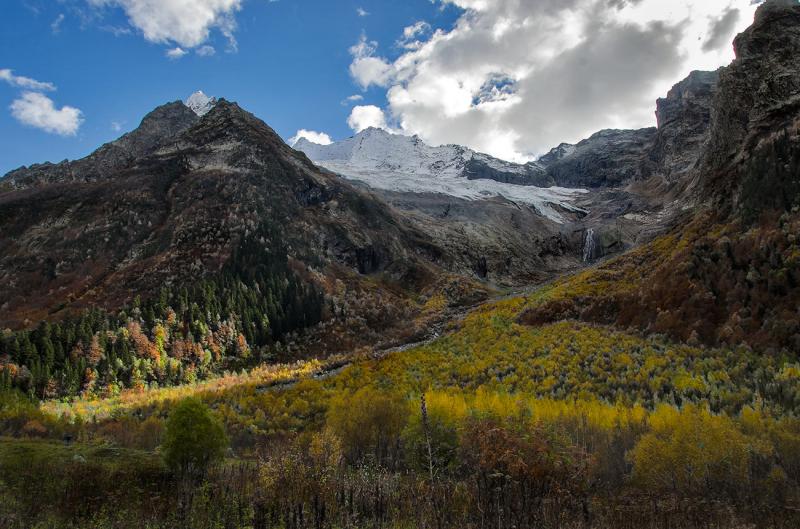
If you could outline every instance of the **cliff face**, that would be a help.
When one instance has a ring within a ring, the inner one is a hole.
[[[597,133],[573,146],[562,144],[539,160],[545,167],[545,174],[559,187],[616,187],[642,177],[642,160],[651,146],[656,133],[654,127],[638,130],[605,130]]]
[[[788,0],[770,0],[759,7],[753,25],[735,38],[734,44],[736,58],[730,66],[722,69],[711,115],[709,139],[698,174],[703,198],[740,204],[748,199],[743,193],[747,187],[763,192],[765,184],[771,188],[771,193],[780,194],[787,191],[784,185],[793,176],[781,168],[791,160],[784,159],[777,169],[783,176],[774,181],[758,181],[768,173],[767,168],[749,167],[754,158],[762,157],[774,142],[779,139],[787,144],[788,151],[796,151],[798,123],[800,119],[800,3]]]
[[[719,71],[711,72],[695,71],[671,89],[666,97],[658,99],[656,112],[658,131],[646,158],[643,172],[646,176],[659,175],[669,182],[677,182],[694,168],[702,152],[704,144],[707,140],[711,118],[711,107],[719,76]]]
[[[708,138],[711,116],[711,108],[719,73],[695,71],[672,88],[666,97],[658,99],[656,106],[657,127],[638,130],[613,130],[601,131],[575,145],[561,144],[539,159],[539,163],[545,167],[545,176],[558,186],[600,188],[621,187],[633,182],[656,177],[671,185],[682,181],[696,165]]]

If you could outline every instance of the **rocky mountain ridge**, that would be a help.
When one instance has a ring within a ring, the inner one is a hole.
[[[0,312],[1,325],[16,326],[69,310],[92,306],[114,309],[137,295],[144,297],[165,285],[179,285],[219,271],[244,237],[266,224],[277,230],[290,256],[305,268],[344,267],[362,275],[383,271],[412,285],[429,277],[437,262],[450,263],[429,238],[369,196],[328,173],[319,171],[308,159],[289,148],[271,128],[235,104],[221,99],[202,119],[182,103],[169,104],[148,115],[140,128],[82,160],[10,173],[13,190],[0,193],[0,281],[7,286]],[[121,151],[124,144],[148,153],[134,158],[134,151]],[[182,127],[183,133],[166,134]]]
[[[117,139],[102,146],[85,158],[73,161],[66,160],[56,164],[48,163],[36,164],[11,171],[0,180],[2,185],[16,189],[47,184],[69,182],[85,182],[113,178],[117,172],[129,168],[139,159],[150,155],[158,148],[198,122],[199,116],[181,101],[175,101],[158,107],[144,117],[139,127]]]

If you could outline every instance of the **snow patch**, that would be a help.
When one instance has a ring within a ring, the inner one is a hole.
[[[201,91],[198,91],[189,96],[185,103],[185,105],[201,117],[208,113],[213,108],[217,102],[217,99],[213,97],[209,97]]]

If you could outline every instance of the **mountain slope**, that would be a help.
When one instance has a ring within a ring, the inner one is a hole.
[[[0,192],[5,188],[17,189],[30,186],[73,181],[84,182],[113,178],[116,172],[128,168],[140,158],[148,155],[196,123],[200,118],[179,100],[159,107],[145,116],[138,128],[116,140],[104,145],[85,158],[74,161],[66,161],[56,164],[49,163],[37,164],[10,172],[0,182]]]
[[[753,26],[735,39],[736,60],[720,72],[720,81],[711,105],[709,133],[700,157],[686,177],[692,181],[687,198],[696,204],[668,234],[609,263],[562,282],[548,301],[528,311],[521,320],[533,325],[570,318],[626,327],[633,326],[646,332],[667,334],[680,340],[717,345],[742,346],[795,358],[800,348],[800,248],[797,234],[800,227],[800,93],[800,6],[795,2],[768,2],[759,8]]]
[[[188,109],[171,103],[148,116],[139,129],[104,147],[83,160],[14,171],[5,180],[19,190],[0,194],[2,235],[0,273],[11,289],[0,315],[3,322],[33,320],[72,297],[78,307],[96,303],[111,307],[162,284],[174,284],[219,270],[242,238],[264,222],[283,227],[290,254],[307,261],[338,263],[366,274],[391,267],[401,275],[405,266],[413,268],[424,259],[439,257],[422,233],[414,232],[371,198],[332,176],[318,171],[308,160],[298,156],[266,125],[232,103],[222,100],[201,119]],[[183,134],[167,134],[183,126]]]

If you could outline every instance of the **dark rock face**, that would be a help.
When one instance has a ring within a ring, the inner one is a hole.
[[[591,188],[620,186],[631,180],[642,178],[642,160],[651,147],[656,134],[655,127],[637,130],[607,130],[601,131],[580,142],[572,148],[563,144],[538,161],[545,166],[545,173],[558,187],[587,187]]]
[[[89,181],[114,177],[115,172],[130,167],[138,159],[151,153],[158,147],[174,138],[194,124],[199,120],[198,116],[179,100],[156,108],[145,117],[138,128],[114,141],[104,145],[87,157],[76,161],[65,161],[57,164],[45,163],[21,168],[11,172],[3,179],[3,183],[13,188],[17,188],[50,183],[72,181]]]
[[[712,101],[715,93],[719,72],[707,72],[695,71],[672,88],[666,97],[658,100],[656,114],[658,127],[635,130],[609,130],[601,131],[575,145],[563,143],[537,160],[545,169],[546,177],[556,185],[567,187],[607,188],[624,186],[632,182],[657,176],[672,185],[687,177],[697,163],[709,134]]]
[[[534,208],[499,198],[471,201],[445,195],[404,193],[375,190],[377,194],[402,213],[406,219],[434,241],[435,247],[440,248],[449,261],[448,269],[463,275],[481,278],[496,284],[509,285],[530,284],[551,278],[558,273],[579,266],[580,241],[570,239],[571,227],[552,223],[538,214]]]
[[[736,58],[730,66],[722,69],[711,115],[711,126],[709,142],[702,161],[701,174],[704,196],[709,197],[724,191],[729,195],[737,193],[738,182],[729,177],[746,161],[756,148],[762,148],[773,140],[777,133],[787,132],[796,136],[800,114],[800,4],[787,0],[769,0],[758,8],[754,24],[735,38],[734,44]]]
[[[538,161],[540,165],[546,167],[551,165],[570,155],[575,150],[575,145],[565,143],[561,143],[560,145],[552,149],[546,154],[540,157]]]
[[[679,180],[695,167],[708,134],[711,117],[711,107],[719,76],[719,71],[712,72],[694,71],[685,79],[673,87],[665,98],[658,99],[656,113],[658,128],[654,143],[646,158],[644,172],[646,176],[657,175],[672,183]]]
[[[467,162],[464,168],[463,175],[471,180],[480,179],[488,179],[500,182],[521,185],[531,185],[541,187],[547,187],[554,184],[552,180],[545,172],[539,164],[534,163],[530,163],[523,165],[515,165],[513,170],[506,171],[494,167],[481,158],[475,157]]]

